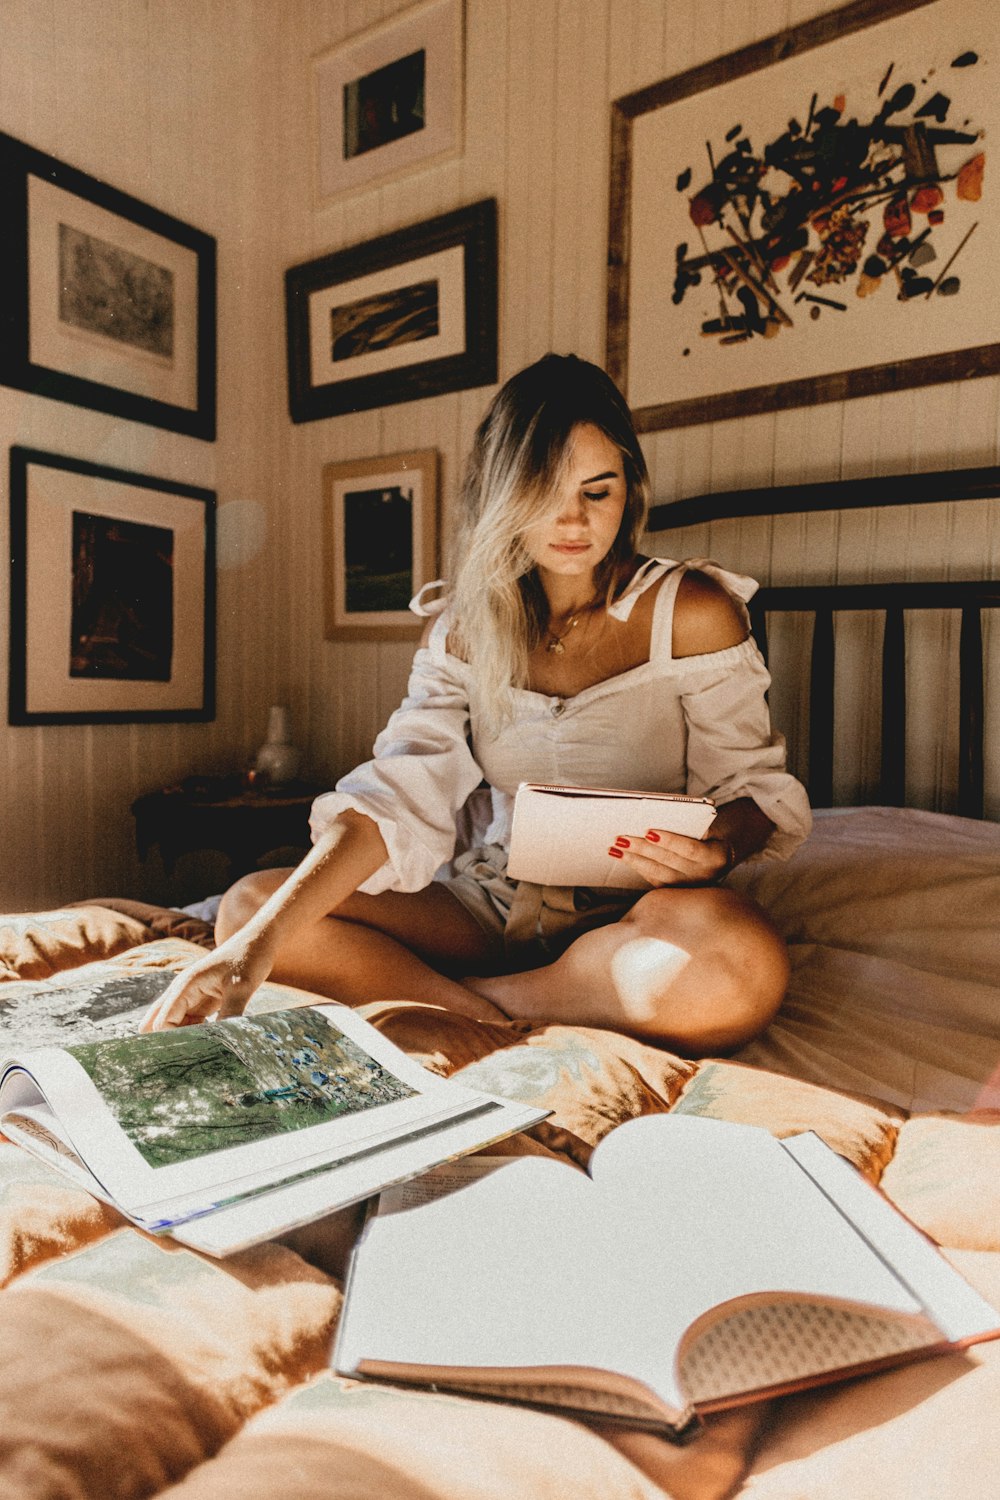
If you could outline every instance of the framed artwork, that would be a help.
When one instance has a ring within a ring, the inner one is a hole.
[[[316,158],[315,173],[317,199],[325,202],[458,153],[462,147],[464,46],[463,0],[427,0],[335,46],[312,60]]]
[[[286,271],[286,295],[290,412],[293,421],[302,422],[492,383],[497,379],[497,208],[491,198],[424,222],[338,251]]]
[[[625,391],[640,430],[652,430],[994,373],[1000,370],[1000,300],[996,297],[992,248],[1000,233],[1000,192],[983,177],[988,140],[1000,133],[1000,95],[990,74],[1000,57],[996,29],[977,0],[856,0],[840,9],[619,100],[613,105],[607,348],[608,369]]]
[[[424,623],[408,610],[409,599],[436,576],[438,553],[438,451],[429,449],[352,461],[330,463],[323,468],[323,520],[325,559],[325,637],[334,640],[414,640],[421,635]]]
[[[9,721],[13,725],[210,720],[214,715],[215,611],[215,497],[211,491],[49,453],[14,446],[10,463],[11,547]]]
[[[0,342],[0,382],[11,387],[208,440],[214,439],[216,423],[216,246],[210,236],[8,136],[0,135]]]

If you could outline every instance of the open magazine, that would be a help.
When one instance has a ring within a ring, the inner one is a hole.
[[[0,1130],[152,1233],[165,1233],[208,1254],[223,1255],[274,1236],[369,1196],[381,1189],[536,1124],[547,1112],[488,1095],[427,1072],[348,1007],[318,1002],[145,1035],[131,1034],[14,1051],[0,1063]],[[279,1005],[296,991],[273,996]]]
[[[954,1349],[1000,1334],[1000,1315],[946,1262],[933,1245],[814,1133],[779,1140],[763,1129],[695,1116],[668,1114],[633,1119],[610,1132],[593,1152],[588,1175],[563,1163],[535,1158],[468,1158],[383,1193],[355,1249],[333,1356],[334,1369],[345,1376],[404,1382],[527,1404],[682,1437],[704,1413]]]

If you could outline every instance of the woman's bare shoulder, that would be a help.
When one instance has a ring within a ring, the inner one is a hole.
[[[735,601],[721,584],[704,572],[689,568],[681,579],[675,603],[672,627],[672,650],[674,657],[685,657],[716,652],[740,644],[747,636],[745,621]]]

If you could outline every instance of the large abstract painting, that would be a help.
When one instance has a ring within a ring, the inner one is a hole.
[[[864,0],[620,101],[615,105],[608,339],[609,367],[625,388],[641,428],[659,428],[992,372],[1000,368],[1000,302],[995,293],[994,249],[1000,232],[999,195],[988,186],[989,137],[998,125],[996,24],[974,0]]]

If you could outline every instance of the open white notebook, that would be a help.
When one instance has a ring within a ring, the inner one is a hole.
[[[782,1141],[757,1128],[691,1116],[661,1115],[636,1119],[612,1131],[594,1152],[589,1176],[568,1165],[536,1158],[467,1160],[384,1194],[355,1251],[333,1362],[343,1375],[411,1382],[586,1414],[677,1435],[706,1411],[838,1378],[998,1335],[1000,1316],[877,1191],[812,1133]]]

